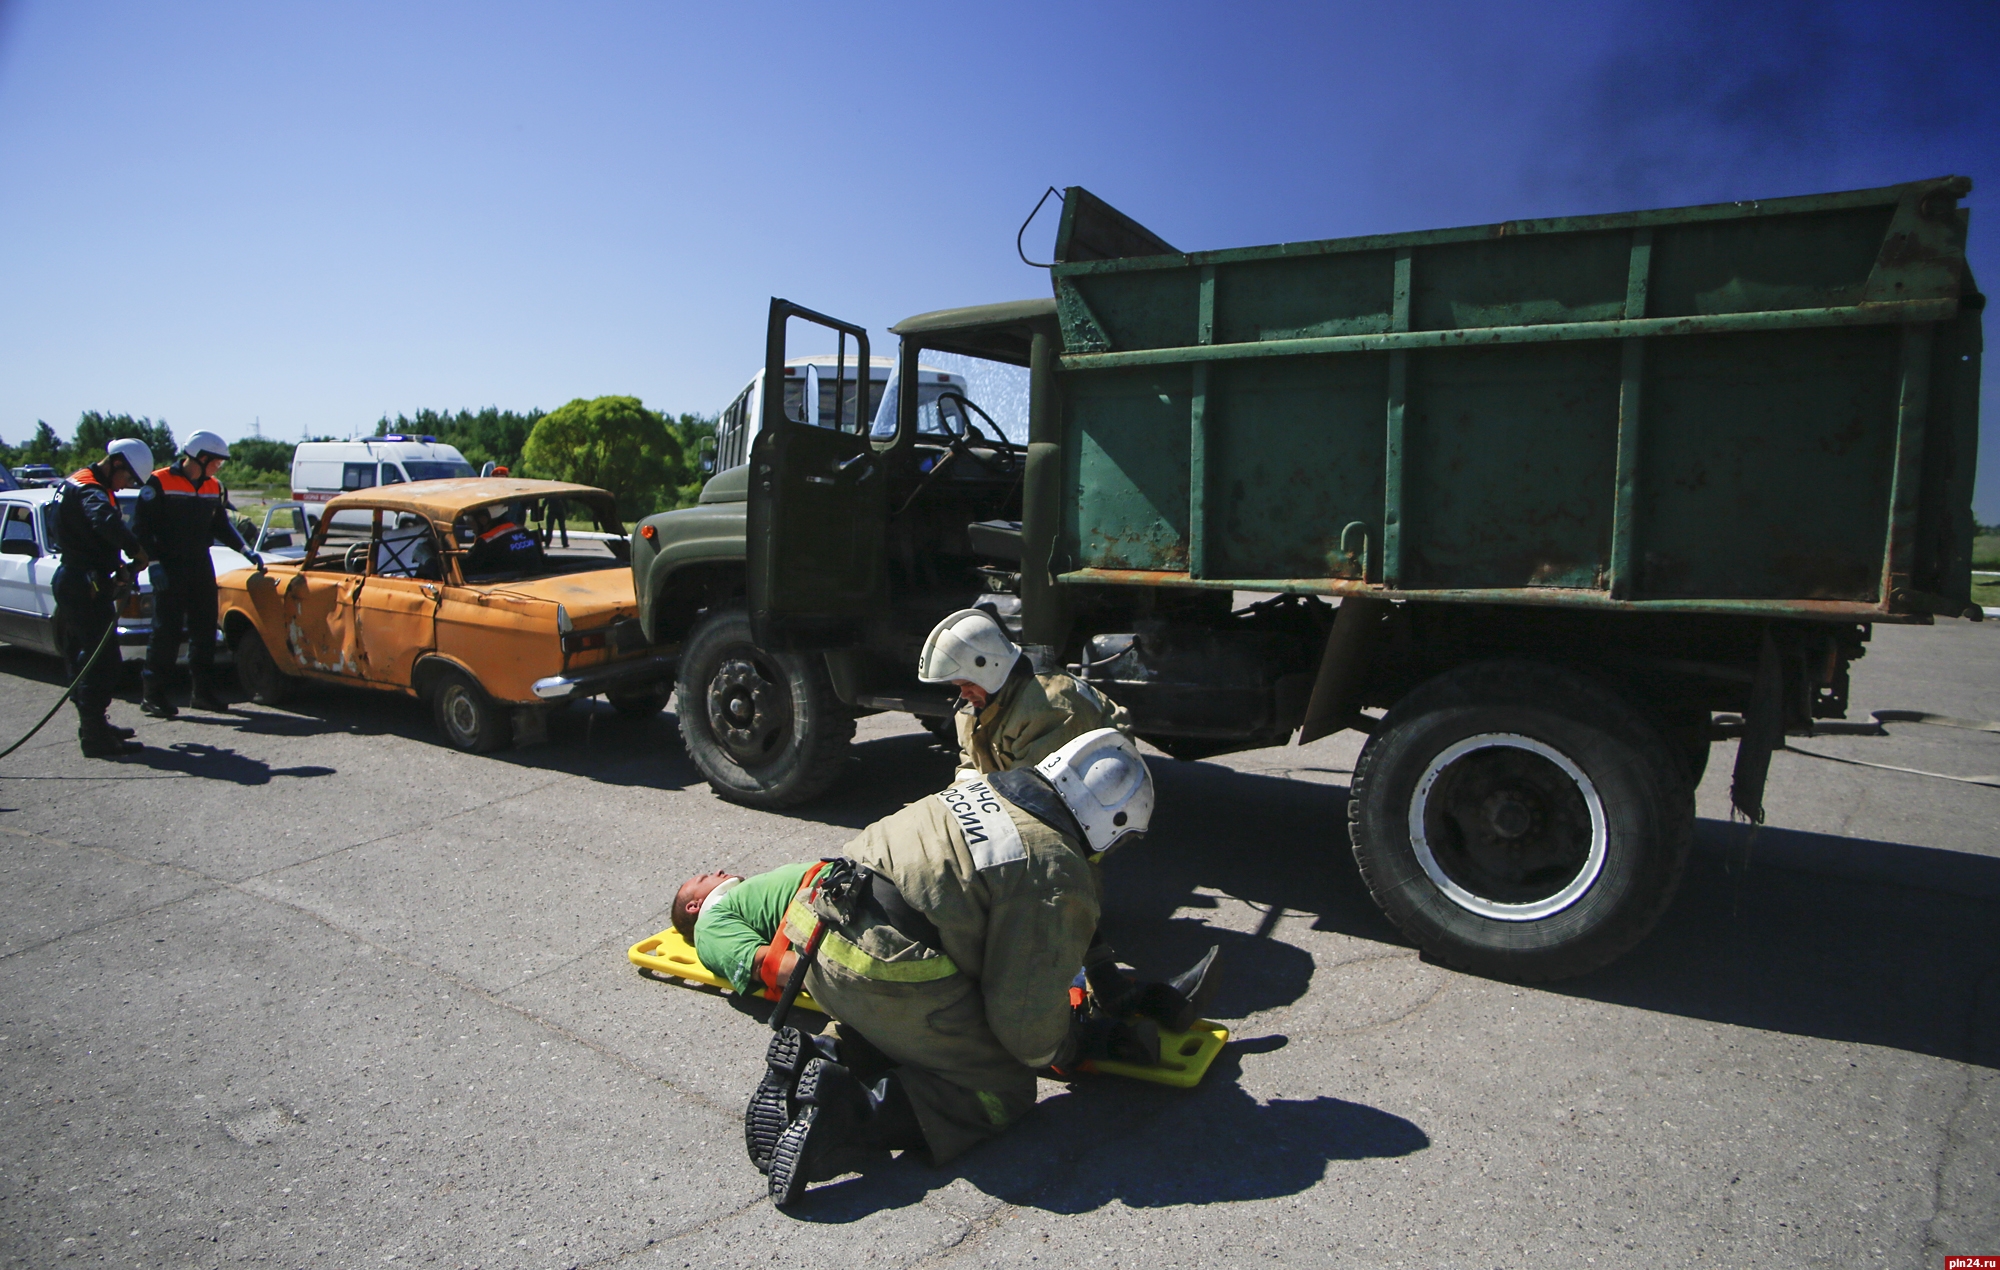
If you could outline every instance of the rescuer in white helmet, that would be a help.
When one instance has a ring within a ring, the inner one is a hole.
[[[930,632],[919,658],[918,677],[923,683],[957,685],[962,697],[954,718],[960,749],[958,778],[1031,766],[1075,738],[1094,729],[1108,727],[1130,735],[1129,713],[1090,685],[1062,673],[1035,674],[1028,659],[992,615],[980,609],[964,609],[947,616]]]
[[[807,1184],[845,1172],[868,1153],[921,1149],[938,1165],[1008,1128],[1034,1105],[1037,1071],[1102,1057],[1158,1062],[1158,1023],[1142,1014],[1115,1016],[1075,1007],[1071,992],[1100,915],[1090,862],[1146,834],[1154,806],[1153,781],[1133,742],[1109,728],[1087,732],[1031,767],[970,778],[864,828],[836,860],[802,863],[743,880],[719,871],[690,879],[675,896],[674,917],[705,964],[746,994],[778,995],[822,922],[827,928],[802,987],[839,1022],[838,1041],[782,1027],[770,1041],[766,1073],[746,1109],[746,1145],[780,1205],[796,1201]]]
[[[214,711],[227,710],[213,683],[214,648],[217,631],[217,592],[210,545],[230,546],[258,565],[262,561],[243,541],[229,518],[226,492],[215,476],[230,452],[227,442],[214,432],[203,430],[191,434],[173,465],[151,472],[141,491],[133,528],[154,561],[149,573],[154,601],[153,623],[146,654],[141,710],[154,717],[173,718],[179,711],[166,697],[165,680],[171,673],[184,633],[188,645],[192,708]]]
[[[121,673],[121,654],[115,635],[105,639],[115,623],[118,579],[131,586],[133,568],[148,565],[147,551],[128,528],[114,498],[116,492],[137,486],[149,473],[153,459],[150,448],[135,438],[112,440],[104,459],[76,471],[63,481],[57,507],[57,528],[62,554],[52,582],[58,640],[75,686],[71,696],[79,716],[79,743],[85,757],[113,757],[141,749],[131,729],[111,725],[105,716]]]

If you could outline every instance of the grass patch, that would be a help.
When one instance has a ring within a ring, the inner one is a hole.
[[[2000,608],[2000,578],[1975,578],[1971,593],[1973,603],[1989,608]]]
[[[2000,535],[1983,535],[1975,538],[1972,550],[1972,568],[1977,569],[1987,569],[2000,570]]]

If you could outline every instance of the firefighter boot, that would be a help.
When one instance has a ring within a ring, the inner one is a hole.
[[[101,714],[82,717],[79,728],[79,740],[81,751],[85,757],[96,758],[115,757],[138,752],[144,746],[120,734],[124,729],[114,729]]]
[[[191,696],[189,705],[190,709],[212,712],[228,712],[230,707],[215,690],[212,672],[204,670],[191,671],[192,685]]]
[[[140,708],[145,715],[162,719],[172,719],[178,715],[178,708],[168,699],[164,687],[158,678],[148,670],[143,675],[143,684]]]
[[[844,1066],[817,1057],[807,1064],[795,1090],[798,1112],[774,1148],[769,1173],[769,1192],[775,1204],[785,1207],[799,1201],[809,1183],[831,1179],[891,1150],[914,1150],[925,1145],[918,1118],[899,1078],[892,1071],[871,1087],[862,1086]]]
[[[795,1113],[794,1091],[805,1065],[817,1056],[836,1061],[838,1054],[833,1036],[809,1035],[789,1025],[775,1031],[767,1048],[767,1070],[746,1106],[744,1125],[746,1146],[751,1162],[761,1172],[769,1172],[772,1152]]]

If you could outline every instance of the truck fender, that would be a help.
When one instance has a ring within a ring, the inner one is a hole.
[[[1344,728],[1355,727],[1363,731],[1372,731],[1372,720],[1360,714],[1361,693],[1379,641],[1383,622],[1393,607],[1390,601],[1367,596],[1350,595],[1343,598],[1330,631],[1299,733],[1299,744],[1305,744]]]

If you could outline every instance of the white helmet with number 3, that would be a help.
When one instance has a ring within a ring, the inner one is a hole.
[[[1156,797],[1150,771],[1131,740],[1113,728],[1099,728],[1074,739],[1036,765],[1035,770],[1048,779],[1078,821],[1092,853],[1099,855],[1147,832]]]
[[[1004,685],[1022,653],[991,615],[977,608],[955,611],[936,625],[927,639],[919,658],[918,675],[921,682],[935,685],[963,679],[977,685],[990,695],[998,692]]]

